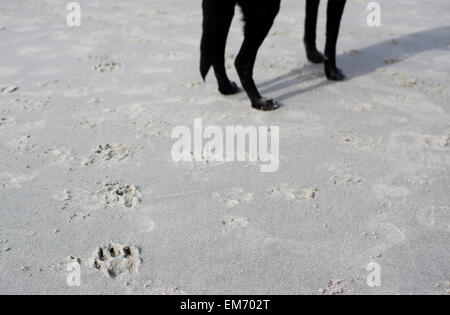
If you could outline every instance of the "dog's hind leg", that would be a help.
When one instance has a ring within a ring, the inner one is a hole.
[[[235,65],[243,86],[252,103],[252,107],[259,110],[269,111],[279,108],[279,104],[272,99],[263,98],[260,94],[253,79],[253,70],[258,51],[264,40],[268,34],[279,11],[280,7],[280,0],[240,0],[238,2],[242,8],[245,22],[244,35],[244,41],[236,60]]]
[[[325,65],[325,71],[326,75],[329,80],[337,81],[341,81],[345,79],[345,75],[336,65],[336,46],[340,28],[341,20],[346,2],[346,0],[328,0],[327,19],[327,35],[325,53],[326,58]]]
[[[201,72],[204,79],[212,65],[214,69],[215,75],[217,79],[220,92],[225,95],[237,94],[240,90],[237,85],[229,80],[225,68],[225,54],[227,38],[233,17],[236,4],[236,0],[203,0],[203,11],[204,15],[203,26],[203,33],[201,47]]]
[[[217,36],[217,44],[216,53],[213,64],[214,69],[215,73],[218,83],[220,92],[225,95],[231,95],[240,92],[240,90],[236,83],[230,81],[227,75],[225,67],[225,60],[226,44],[229,31],[232,21],[234,15],[235,5],[234,3],[233,6],[228,5],[223,7],[223,9],[218,17],[217,23],[219,23],[218,31]],[[230,0],[220,0],[217,2],[225,2]]]
[[[325,59],[322,53],[319,52],[316,47],[316,33],[317,25],[318,11],[320,0],[307,0],[306,3],[305,32],[304,30],[304,43],[308,60],[313,63],[322,63]]]

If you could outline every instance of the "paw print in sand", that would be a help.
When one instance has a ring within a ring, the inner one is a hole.
[[[132,185],[121,185],[115,181],[107,181],[103,183],[103,189],[99,193],[102,199],[102,204],[104,208],[111,206],[112,207],[119,205],[122,205],[128,208],[134,207],[138,205],[142,200],[142,194],[136,186]]]
[[[215,199],[221,203],[226,205],[229,207],[233,208],[237,206],[242,203],[249,203],[253,201],[254,197],[252,193],[248,193],[243,190],[243,189],[236,188],[232,188],[232,189],[219,193],[214,193],[213,195]]]
[[[291,187],[286,184],[281,184],[269,190],[269,194],[273,197],[281,197],[289,201],[294,200],[306,201],[314,199],[317,197],[317,188],[299,187]]]
[[[110,278],[115,279],[123,273],[135,274],[139,271],[139,267],[142,261],[140,257],[139,249],[133,246],[126,246],[114,243],[111,243],[105,246],[101,246],[96,249],[93,255],[92,262],[92,267],[102,272],[106,276]]]
[[[0,127],[15,125],[16,123],[15,119],[8,117],[0,117]]]
[[[108,62],[100,63],[94,66],[94,70],[101,73],[109,72],[113,72],[114,71],[118,68],[121,67],[121,64],[116,62],[110,61]]]
[[[91,156],[91,160],[95,161],[95,160],[99,159],[103,161],[108,161],[113,160],[120,161],[124,160],[129,157],[131,153],[127,146],[122,144],[107,144],[105,145],[100,145],[93,149]]]
[[[126,145],[122,144],[107,144],[103,145],[99,145],[94,148],[93,149],[90,155],[82,160],[82,165],[87,166],[97,163],[104,164],[111,162],[120,162],[124,161],[132,155],[131,151]]]

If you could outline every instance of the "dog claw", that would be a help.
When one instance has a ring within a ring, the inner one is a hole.
[[[272,99],[266,98],[262,98],[256,102],[253,103],[252,106],[255,109],[263,111],[272,111],[278,109],[280,106],[278,102]]]

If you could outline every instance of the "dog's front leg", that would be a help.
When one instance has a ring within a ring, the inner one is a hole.
[[[325,53],[325,71],[326,75],[329,80],[337,81],[341,81],[345,79],[345,75],[336,65],[336,48],[340,27],[341,20],[346,2],[346,0],[328,0],[327,19],[327,33]]]
[[[259,110],[269,111],[279,108],[279,104],[275,100],[262,97],[257,88],[253,78],[253,70],[257,54],[259,49],[270,30],[273,24],[275,18],[280,8],[280,0],[244,0],[239,2],[242,8],[245,22],[244,37],[244,42],[236,59],[235,64],[238,73],[243,87],[252,102],[252,107]]]
[[[227,38],[234,14],[236,4],[236,0],[203,0],[203,32],[201,46],[201,63],[200,68],[203,78],[205,78],[212,64],[216,76],[220,92],[225,95],[232,95],[241,91],[236,84],[230,81],[227,75],[225,67],[225,53]]]
[[[306,3],[305,29],[304,32],[304,43],[308,60],[313,63],[322,63],[325,59],[322,53],[319,52],[316,47],[316,33],[317,25],[318,11],[320,0],[307,0]]]

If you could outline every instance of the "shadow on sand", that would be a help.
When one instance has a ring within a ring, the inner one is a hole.
[[[450,26],[446,26],[401,36],[384,41],[358,50],[353,53],[346,53],[338,56],[338,66],[343,69],[349,80],[371,73],[379,69],[387,67],[397,62],[403,61],[413,56],[425,51],[438,50],[442,50],[450,52],[448,45],[450,44]],[[307,64],[303,67],[289,72],[289,73],[268,81],[257,84],[264,95],[289,88],[293,86],[299,86],[304,82],[317,78],[317,75],[310,73],[317,69],[317,65]],[[302,88],[279,95],[276,99],[281,102],[285,101],[300,94],[314,90],[330,84],[340,84],[325,80],[324,81],[306,88]]]

